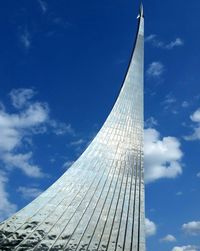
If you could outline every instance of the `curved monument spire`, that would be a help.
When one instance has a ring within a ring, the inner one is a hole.
[[[143,156],[143,85],[144,29],[143,7],[141,5],[137,35],[134,48],[126,76],[122,87],[120,93],[112,110],[98,134],[80,157],[53,185],[27,206],[5,221],[0,226],[0,250],[15,250],[19,251],[26,250],[38,251],[45,250],[86,250],[94,251],[98,250],[119,251],[145,251],[144,212],[144,191]]]

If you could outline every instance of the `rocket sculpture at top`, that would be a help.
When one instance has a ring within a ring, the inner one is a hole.
[[[18,251],[27,250],[37,251],[56,250],[76,251],[80,250],[97,251],[145,251],[144,195],[143,143],[143,87],[144,43],[144,20],[143,9],[141,5],[138,23],[138,30],[129,66],[120,92],[115,104],[101,129],[85,151],[73,165],[49,188],[27,206],[0,224],[0,250],[14,250]]]

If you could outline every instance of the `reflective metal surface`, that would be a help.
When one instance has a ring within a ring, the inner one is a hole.
[[[92,251],[101,250],[145,251],[144,212],[143,144],[143,79],[144,25],[143,12],[141,8],[139,20],[139,27],[135,47],[125,80],[117,100],[109,116],[101,129],[90,145],[80,157],[62,177],[58,180],[47,190],[31,203],[4,222],[0,226],[0,250],[31,250],[35,251],[48,250],[88,250]]]

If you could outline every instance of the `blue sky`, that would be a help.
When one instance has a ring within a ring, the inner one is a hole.
[[[0,170],[0,220],[4,219],[17,210],[24,206],[56,180],[80,154],[99,130],[114,103],[126,71],[136,31],[139,2],[134,0],[98,1],[33,0],[27,1],[8,0],[0,3],[0,31],[1,35],[0,46]],[[199,164],[200,130],[200,78],[199,73],[200,43],[199,0],[188,1],[174,0],[162,1],[161,0],[144,1],[145,13],[145,149],[146,186],[147,251],[197,251],[200,247],[200,168]]]

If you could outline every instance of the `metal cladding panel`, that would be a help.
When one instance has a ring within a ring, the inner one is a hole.
[[[4,222],[0,226],[0,250],[16,250],[20,251],[25,250],[88,250],[93,251],[98,250],[121,251],[145,251],[144,210],[144,181],[143,158],[143,74],[144,40],[144,24],[143,13],[141,9],[139,21],[139,26],[135,46],[127,73],[121,91],[111,112],[100,131],[85,151],[75,163],[71,166],[69,170],[48,189],[31,203]]]

